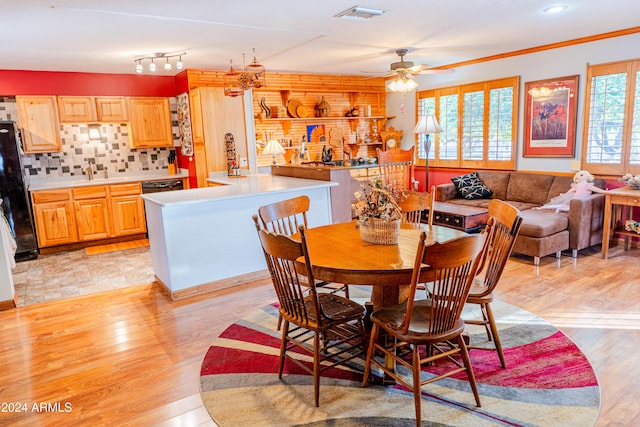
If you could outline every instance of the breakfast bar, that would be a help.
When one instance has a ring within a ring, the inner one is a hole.
[[[232,179],[223,174],[213,174],[209,181],[216,184],[211,187],[143,195],[153,268],[156,278],[166,289],[172,299],[178,299],[236,285],[262,277],[267,277],[266,266],[252,219],[259,206],[305,194],[311,199],[309,214],[309,228],[332,223],[330,188],[338,183],[331,182],[257,174]]]

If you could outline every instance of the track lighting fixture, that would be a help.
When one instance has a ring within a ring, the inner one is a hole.
[[[165,62],[162,66],[165,72],[169,72],[173,70],[173,65],[170,61],[170,58],[179,58],[175,63],[175,70],[181,70],[185,67],[182,61],[182,56],[187,54],[184,52],[180,53],[155,53],[152,55],[146,56],[142,56],[134,59],[134,62],[137,63],[135,67],[135,72],[139,74],[143,73],[144,69],[143,61],[150,60],[148,67],[149,72],[156,72],[157,68],[155,61],[156,59],[160,60],[165,58]]]

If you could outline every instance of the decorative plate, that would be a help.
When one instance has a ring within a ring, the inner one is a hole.
[[[308,111],[305,106],[301,105],[299,105],[296,109],[296,113],[298,117],[303,118],[309,117],[307,116],[309,115]]]
[[[297,113],[297,108],[303,104],[298,100],[296,99],[290,99],[287,104],[287,109],[288,113],[292,118],[296,118],[299,117]]]

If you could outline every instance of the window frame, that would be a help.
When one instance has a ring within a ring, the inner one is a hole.
[[[455,86],[418,91],[416,95],[416,123],[420,114],[435,114],[440,122],[440,98],[454,94],[458,95],[457,159],[440,159],[439,154],[440,135],[432,136],[431,146],[433,155],[429,157],[429,167],[487,169],[516,170],[520,82],[520,76],[513,76],[504,78]],[[489,160],[489,139],[491,90],[511,87],[513,92],[511,119],[511,158],[507,160]],[[463,159],[463,139],[464,95],[468,93],[482,91],[484,95],[483,128],[483,142],[482,159],[478,160]],[[416,146],[421,148],[417,153],[417,165],[425,165],[424,152],[422,148],[424,143],[424,135],[416,135]],[[422,99],[435,98],[435,111],[429,111],[422,113]]]
[[[606,175],[640,174],[640,164],[630,164],[633,130],[634,114],[640,115],[640,111],[634,111],[637,102],[635,98],[637,77],[640,72],[640,59],[635,59],[601,64],[587,65],[586,76],[585,101],[584,106],[581,152],[581,169],[589,170],[593,174],[608,176]],[[588,162],[590,121],[591,117],[592,88],[595,77],[626,73],[625,96],[625,101],[622,130],[622,141],[620,163]]]

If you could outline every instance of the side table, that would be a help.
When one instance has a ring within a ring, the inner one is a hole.
[[[610,240],[613,234],[621,234],[625,236],[625,250],[628,250],[630,236],[639,236],[637,233],[626,231],[622,223],[622,218],[632,219],[632,207],[640,207],[640,190],[635,190],[627,186],[610,190],[606,192],[604,216],[603,233],[602,250],[601,254],[602,258],[607,259]]]

